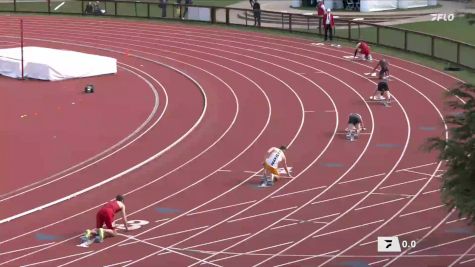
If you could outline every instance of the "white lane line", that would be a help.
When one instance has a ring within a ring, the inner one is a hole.
[[[185,216],[190,216],[194,215],[199,214],[210,212],[218,210],[220,210],[233,207],[249,204],[256,202],[256,200],[251,200],[253,201],[249,201],[235,204],[221,207],[212,209],[190,213],[189,213]]]
[[[287,224],[271,228],[270,229],[270,230],[274,230],[290,226],[295,225],[300,223],[290,223],[288,224]]]
[[[63,259],[69,258],[86,254],[93,252],[94,251],[89,251],[85,252],[69,255],[61,257],[51,259],[42,261],[29,264],[25,265],[22,265],[22,267],[34,266],[35,265],[46,263]]]
[[[280,267],[299,262],[312,259],[315,258],[325,256],[331,254],[337,253],[340,251],[338,250],[334,250],[329,252],[317,255],[310,256],[302,259],[296,260],[282,264],[274,266],[275,267]]]
[[[154,221],[157,222],[161,222],[169,220],[171,218],[164,218],[166,219],[161,219]]]
[[[259,171],[244,171],[244,173],[256,174],[256,176],[259,175],[255,173],[258,173],[262,170],[257,170]]]
[[[250,233],[246,233],[248,234],[244,234],[227,238],[217,240],[209,242],[199,244],[191,246],[182,249],[174,248],[170,248],[173,249],[181,250],[183,251],[188,250],[199,247],[211,244],[213,244],[221,242],[238,238],[243,237],[250,235]],[[171,252],[166,251],[164,252],[155,255],[157,255],[158,256],[168,254]]]
[[[62,7],[65,3],[66,2],[63,2],[61,3],[54,8],[54,12],[55,11]]]
[[[429,178],[418,178],[420,179],[416,179],[404,182],[394,184],[386,186],[381,187],[378,189],[384,189],[398,186],[402,185],[416,182],[424,180],[426,180]]]
[[[380,219],[382,220],[379,220],[363,224],[356,225],[354,226],[341,229],[325,233],[312,236],[312,238],[317,238],[323,236],[324,236],[349,230],[362,227],[369,225],[376,224],[384,221],[384,219]]]
[[[161,119],[167,110],[168,106],[168,95],[166,90],[161,83],[149,74],[130,65],[121,63],[121,68],[138,76],[148,84],[154,95],[155,103],[153,108],[146,120],[136,129],[129,135],[110,147],[93,156],[66,169],[42,179],[40,179],[35,182],[9,192],[5,194],[0,195],[0,202],[2,202],[22,195],[68,177],[112,156],[134,143],[153,128]],[[136,72],[132,71],[131,68],[147,76],[158,85],[164,93],[165,99],[164,108],[156,121],[141,133],[140,133],[150,122],[155,115],[159,105],[159,96],[156,88],[151,85],[152,84]]]
[[[407,198],[412,197],[415,195],[408,194],[392,193],[385,193],[373,192],[372,195],[377,195],[392,196],[402,196]]]
[[[288,245],[293,243],[293,241],[289,241],[291,242],[287,242],[271,246],[255,250],[250,251],[243,253],[237,253],[233,255],[217,259],[211,261],[209,262],[214,262],[212,263],[219,261],[245,255],[252,255],[253,253],[262,251],[282,246]]]
[[[386,175],[386,173],[381,173],[379,174],[373,175],[359,178],[343,181],[337,184],[343,184],[359,181],[372,178]]]
[[[385,259],[377,261],[369,263],[368,264],[369,266],[384,262],[388,261],[390,259]]]
[[[323,216],[318,217],[316,218],[306,220],[308,221],[314,221],[322,219],[336,216],[340,214],[341,213],[333,213],[335,214],[331,214]]]
[[[433,190],[422,193],[424,195],[433,193],[438,192],[440,192],[440,189],[435,189],[437,190]]]
[[[328,113],[333,113],[337,111],[333,110],[326,110],[323,112]]]
[[[151,246],[159,249],[164,250],[195,260],[200,260],[200,259],[195,257],[167,247],[163,247],[137,238],[135,236],[127,235],[120,233],[117,235],[127,238],[127,240],[133,239],[134,240]],[[221,267],[220,265],[214,264],[208,261],[202,260],[201,261],[214,266]],[[62,267],[70,264],[70,262],[68,262],[58,266],[56,267]],[[123,266],[127,266],[131,264],[132,263],[127,264]],[[155,252],[154,255],[156,254]]]
[[[416,211],[403,214],[402,214],[398,217],[403,217],[419,213],[435,209],[443,207],[446,207],[444,206],[446,205],[442,204],[434,207],[429,208]]]
[[[373,207],[382,205],[398,201],[403,200],[407,200],[407,197],[403,197],[405,198],[400,198],[387,201],[378,203],[365,206],[360,207],[355,209],[355,211],[361,210]]]
[[[125,246],[142,242],[143,241],[148,241],[158,239],[164,237],[182,234],[185,233],[194,231],[202,229],[209,227],[208,225],[204,226],[203,226],[185,230],[180,231],[166,234],[148,238],[130,242],[126,242],[119,245],[117,246]]]
[[[105,267],[111,267],[127,263],[132,261],[133,260],[129,260],[127,261],[120,262],[113,264],[103,266]]]
[[[450,224],[456,222],[465,220],[468,218],[462,217],[464,218],[454,219],[456,220],[447,221],[446,224]]]
[[[471,258],[473,259],[466,260],[459,263],[460,264],[464,264],[470,262],[475,261],[475,258]]]
[[[146,79],[138,73],[133,71],[132,69],[137,70],[135,67],[122,63],[121,68],[137,76],[146,82],[153,92],[155,101],[153,108],[146,120],[136,129],[130,134],[115,144],[96,155],[85,160],[57,173],[20,188],[14,190],[0,196],[0,203],[25,194],[32,191],[46,186],[81,171],[86,168],[112,156],[134,143],[141,137],[151,130],[161,119],[167,110],[168,104],[168,96],[165,89],[161,83],[147,73],[139,70],[138,71],[147,76],[157,84],[158,84],[165,96],[165,102],[163,110],[155,122],[141,133],[140,133],[154,117],[158,109],[159,103],[159,96],[155,86],[154,86]]]
[[[217,171],[219,172],[232,172],[232,170],[221,169],[219,170]]]
[[[247,236],[251,234],[249,233],[245,234],[243,234],[226,238],[212,241],[210,242],[199,244],[184,248],[186,249],[190,249],[207,245],[217,243],[234,239]]]
[[[431,226],[426,226],[428,227],[425,227],[410,231],[394,235],[392,236],[398,236],[396,237],[402,236],[413,233],[423,231],[431,228]],[[364,246],[370,244],[378,242],[376,241],[378,240],[373,240],[373,241],[362,243],[361,242],[360,246]]]
[[[458,262],[463,258],[475,247],[475,243],[473,244],[461,255],[448,266],[448,267],[452,267],[458,263],[456,262]]]
[[[466,240],[471,239],[475,237],[473,234],[472,236],[470,236],[462,238],[447,242],[438,244],[433,246],[427,247],[423,249],[418,250],[410,252],[409,255],[411,255],[420,252],[429,250],[435,248],[451,244]]]
[[[406,171],[409,170],[418,168],[432,165],[436,164],[439,162],[435,162],[431,163],[425,164],[414,166],[415,167],[410,167],[402,169],[396,170],[396,172]]]
[[[317,111],[312,110],[306,110],[303,112],[308,113],[313,113]]]
[[[327,202],[339,199],[341,199],[353,196],[364,194],[368,192],[369,191],[364,191],[360,192],[351,194],[338,197],[327,199],[322,200],[320,201],[312,202],[311,205],[315,204],[324,203],[322,202]]]
[[[283,211],[291,210],[297,208],[297,206],[293,206],[293,207],[286,208],[273,211],[263,213],[249,216],[236,219],[226,221],[229,223],[243,220],[257,217],[280,212]]]
[[[205,91],[201,85],[192,77],[181,71],[171,66],[170,66],[156,62],[156,63],[169,68],[178,72],[186,77],[194,83],[198,87],[201,92],[203,96],[204,104],[203,109],[198,119],[186,133],[181,136],[172,143],[162,150],[143,161],[113,176],[103,180],[100,182],[90,186],[71,194],[29,210],[17,214],[4,219],[0,220],[0,224],[2,224],[10,221],[44,209],[55,205],[63,202],[80,195],[100,187],[103,185],[113,181],[145,165],[159,157],[171,149],[179,143],[189,135],[200,124],[203,119],[208,107],[208,102]],[[152,86],[150,82],[143,77],[139,75],[145,82]],[[151,78],[156,82],[163,88],[163,86],[156,79]],[[146,73],[137,69],[132,67],[132,68],[137,70],[145,74]],[[157,120],[155,123],[159,122]]]
[[[276,198],[290,195],[306,192],[314,190],[326,188],[326,186],[318,186],[320,187],[316,187],[308,189],[297,191],[289,193],[282,194],[273,196],[270,198]]]
[[[243,76],[243,78],[248,79],[251,83],[255,84],[257,88],[259,88],[265,97],[267,101],[269,109],[269,114],[268,119],[264,127],[252,143],[249,144],[244,151],[240,152],[236,157],[223,166],[225,166],[229,164],[249,149],[258,139],[263,133],[269,123],[270,114],[272,113],[270,104],[268,96],[265,93],[260,86],[240,73],[236,72],[231,69],[221,65],[215,64],[220,66],[236,73]],[[238,185],[221,194],[201,205],[193,209],[197,209],[219,198],[237,188],[241,186],[251,178],[248,178],[242,182]],[[304,119],[302,117],[302,121],[296,134],[293,138],[289,144],[289,147],[295,141],[299,134],[303,126]],[[153,230],[165,224],[161,224],[145,231],[146,232],[140,233],[143,234]],[[188,188],[187,187],[167,197],[168,198],[180,193]],[[94,254],[98,253],[115,246],[116,245],[112,245],[96,252]],[[148,206],[142,208],[142,209],[135,211],[136,212],[140,211],[150,206],[155,204],[154,202]],[[153,255],[151,254],[147,256],[136,261],[137,262],[142,260]],[[208,176],[203,178],[195,183],[196,184],[207,178]],[[168,222],[174,221],[176,219],[181,217],[177,216]],[[207,62],[214,63],[214,62],[198,58],[196,58]],[[253,66],[240,62],[238,62],[247,66],[253,67]],[[147,184],[143,186],[136,189],[137,190],[148,185]],[[267,73],[269,75],[277,79],[279,79],[272,75]],[[289,88],[296,94],[290,86]],[[331,139],[327,146],[328,147],[331,142]],[[71,263],[76,262],[77,260],[70,262]],[[140,51],[142,54],[146,52]],[[135,262],[130,263],[135,265]],[[193,56],[187,55],[191,58]],[[185,64],[187,62],[180,62]],[[64,43],[63,41],[58,43]],[[190,187],[195,184],[188,186]],[[218,79],[220,77],[215,77]],[[254,69],[261,70],[256,68]],[[286,84],[283,81],[281,82]],[[323,154],[323,150],[321,154]],[[150,182],[152,183],[156,181]],[[205,71],[207,70],[202,70]],[[301,101],[300,102],[302,105]],[[338,123],[338,118],[337,121]],[[261,202],[264,200],[260,201]]]
[[[408,172],[422,175],[426,176],[430,176],[432,175],[427,173],[421,172],[410,170],[405,170],[403,171]]]
[[[0,255],[10,254],[13,253],[26,250],[45,246],[52,244],[56,243],[55,242],[51,242],[49,243],[43,244],[35,246],[29,247],[24,248],[10,251],[8,251],[0,253]]]

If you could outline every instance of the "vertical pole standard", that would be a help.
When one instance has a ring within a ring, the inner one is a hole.
[[[24,45],[23,34],[23,19],[21,19],[20,22],[21,44],[21,77],[23,81],[24,79],[24,56],[23,49]]]

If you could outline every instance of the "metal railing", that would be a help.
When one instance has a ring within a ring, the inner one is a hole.
[[[89,2],[85,0],[61,1],[56,2],[49,0],[42,2],[28,2],[12,0],[9,2],[0,2],[0,12],[42,13],[53,14],[99,15],[104,16],[129,17],[156,19],[163,19],[197,21],[219,24],[249,26],[255,26],[254,11],[247,9],[193,5],[189,6],[170,3],[170,4],[161,5],[158,0],[150,1],[102,0],[94,10],[97,12],[85,12]],[[369,43],[424,55],[439,59],[475,70],[475,46],[470,44],[442,37],[404,29],[359,21],[340,19],[335,19],[336,26],[334,37],[352,41],[364,40]],[[323,35],[322,18],[311,14],[299,14],[282,12],[260,11],[260,27],[268,29],[276,29],[294,32]],[[104,14],[97,10],[104,10]]]

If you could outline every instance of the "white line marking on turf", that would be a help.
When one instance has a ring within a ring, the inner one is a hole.
[[[421,172],[410,170],[405,170],[403,171],[408,172],[422,175],[427,176],[432,176],[432,175],[427,173]]]
[[[49,243],[43,244],[35,246],[29,247],[24,248],[10,251],[0,253],[0,255],[10,254],[13,253],[26,250],[34,248],[36,248],[49,245],[52,244],[56,243],[55,242],[51,242]]]
[[[133,261],[131,260],[127,260],[129,261],[125,261],[109,265],[105,265],[104,267],[111,267],[119,265]]]
[[[369,208],[382,205],[398,201],[407,199],[407,197],[403,197],[405,198],[400,198],[387,201],[378,203],[365,206],[361,207],[355,209],[355,211]]]
[[[471,236],[470,236],[462,238],[447,242],[438,244],[433,246],[427,247],[423,249],[417,250],[409,253],[409,255],[411,255],[420,252],[428,250],[434,248],[440,247],[446,245],[455,243],[469,239],[474,238],[475,236],[473,235]]]
[[[143,241],[148,241],[161,238],[164,237],[176,235],[180,234],[194,231],[209,227],[208,225],[204,226],[203,226],[185,230],[180,231],[166,234],[148,238],[130,242],[128,243],[123,243],[117,246],[125,246],[142,242]]]
[[[73,257],[81,255],[88,254],[94,251],[86,251],[88,252],[84,252],[70,255],[56,258],[51,259],[42,261],[29,264],[26,265],[22,265],[22,267],[34,266],[35,265],[46,263],[59,260]]]
[[[426,180],[429,178],[418,178],[420,179],[416,179],[404,182],[394,184],[386,186],[381,187],[379,188],[380,190],[388,188],[402,185],[416,182],[424,180]]]
[[[393,193],[383,193],[375,192],[371,194],[373,195],[377,195],[392,196],[403,196],[407,198],[415,196],[413,195],[407,194]]]
[[[402,169],[397,170],[394,172],[398,172],[405,171],[417,168],[428,166],[433,165],[438,163],[439,162],[434,162],[432,163],[425,164],[414,166],[415,167],[410,167]]]
[[[406,232],[394,235],[392,236],[398,236],[396,237],[402,236],[413,233],[423,231],[431,228],[431,226],[427,226],[427,227],[422,228]],[[376,241],[378,240],[373,240],[373,241],[362,243],[359,245],[362,246],[370,244],[378,242]]]
[[[448,221],[447,220],[446,224],[450,224],[456,222],[465,220],[468,219],[464,217],[459,219]]]
[[[288,224],[287,224],[271,228],[270,229],[270,230],[274,230],[290,226],[295,225],[300,223],[290,223]]]
[[[471,258],[473,259],[466,260],[459,263],[459,264],[463,264],[473,261],[475,261],[475,258]]]
[[[314,190],[326,188],[326,186],[318,186],[320,187],[316,187],[308,189],[297,191],[289,193],[282,194],[273,196],[270,198],[276,198],[290,195],[295,194],[306,192]]]
[[[348,180],[338,183],[339,184],[344,184],[353,182],[367,179],[381,176],[383,176],[387,173],[382,173],[374,175],[358,178],[350,180]]]
[[[295,263],[311,259],[327,255],[336,253],[340,251],[341,250],[337,250],[333,251],[317,255],[307,257],[302,259],[296,260],[282,264],[274,266],[275,267],[280,267]]]
[[[311,205],[331,201],[339,199],[341,199],[353,196],[364,194],[368,192],[369,191],[361,191],[363,192],[355,193],[351,194],[338,197],[327,199],[322,200],[320,201],[312,202]]]
[[[237,256],[248,255],[257,252],[266,250],[277,247],[282,246],[289,245],[287,244],[291,244],[295,241],[289,241],[291,242],[287,242],[271,246],[255,250],[250,251],[243,253],[237,253],[237,254],[226,257],[221,258],[213,260],[210,262],[214,262],[221,261],[227,259],[237,257]]]
[[[257,217],[262,216],[279,212],[294,209],[298,207],[296,206],[292,206],[294,207],[291,207],[283,209],[267,212],[250,216],[246,217],[244,217],[227,221],[229,223],[238,221],[248,219]]]
[[[419,213],[435,209],[442,207],[446,206],[444,205],[446,204],[441,204],[443,205],[439,205],[434,207],[429,208],[416,211],[403,214],[402,214],[398,217],[403,217],[408,216],[410,215]]]
[[[191,216],[193,215],[205,213],[228,208],[233,207],[244,205],[256,202],[256,200],[251,200],[253,201],[249,201],[235,204],[221,207],[212,209],[210,209],[202,211],[195,212],[187,214],[186,216]]]
[[[54,8],[54,12],[55,11],[62,7],[65,3],[66,2],[63,2],[61,3]]]
[[[422,193],[424,195],[433,193],[438,192],[440,192],[440,189],[435,189],[437,190],[433,190]]]
[[[190,80],[198,87],[201,92],[203,96],[204,102],[203,108],[199,118],[195,122],[186,132],[172,143],[162,150],[143,161],[113,176],[103,180],[101,182],[97,183],[71,194],[29,210],[17,214],[4,219],[0,220],[0,224],[2,224],[10,221],[44,209],[55,205],[63,202],[87,192],[100,187],[103,185],[113,181],[145,165],[159,157],[163,154],[171,149],[179,143],[189,135],[199,125],[200,125],[208,108],[208,102],[205,91],[201,85],[192,77],[180,70],[170,66],[166,65],[163,66],[168,67],[176,71],[185,76]],[[149,85],[151,83],[141,76]],[[158,81],[154,81],[161,85]]]
[[[382,220],[379,220],[363,224],[356,225],[351,227],[344,228],[342,229],[329,232],[312,236],[312,238],[316,238],[319,237],[336,233],[353,229],[363,227],[369,225],[376,224],[384,221],[384,219],[380,219]]]
[[[306,220],[308,221],[314,221],[322,219],[336,216],[340,214],[341,213],[333,213],[335,214],[331,214],[323,216],[318,217],[316,218]]]
[[[390,259],[385,259],[377,261],[369,263],[368,264],[369,266],[384,262],[388,261]]]

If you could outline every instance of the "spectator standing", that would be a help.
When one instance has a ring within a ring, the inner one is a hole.
[[[253,8],[254,20],[254,26],[261,26],[261,12],[260,3],[259,5],[258,0],[254,0]]]
[[[328,31],[329,33],[329,37],[330,41],[332,41],[333,35],[333,30],[335,25],[334,22],[334,18],[332,12],[331,14],[331,9],[327,9],[327,12],[323,15],[323,19],[325,34],[324,40],[327,41],[328,37]]]
[[[159,5],[161,9],[162,13],[162,17],[166,17],[167,15],[167,1],[169,0],[160,0],[160,4]]]
[[[187,15],[188,11],[188,6],[185,6],[185,7],[182,19],[185,19],[183,18]],[[185,5],[191,5],[193,4],[192,0],[185,0]]]

